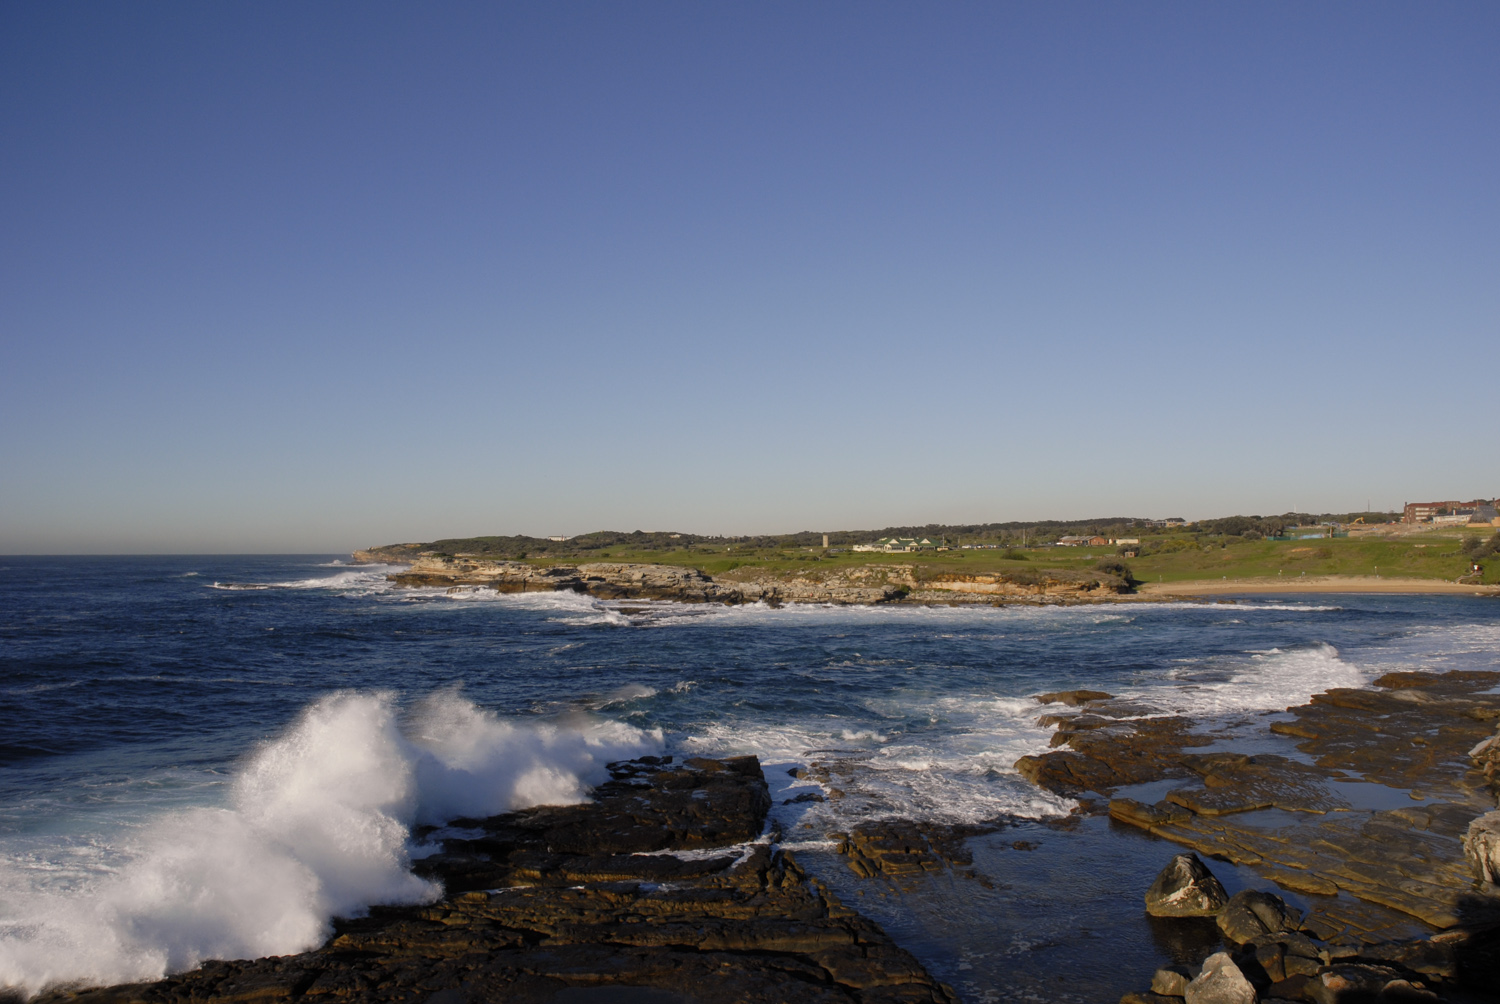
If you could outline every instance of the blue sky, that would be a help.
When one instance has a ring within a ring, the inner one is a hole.
[[[1198,516],[1348,508],[1500,493],[1493,383],[1500,302],[1500,9],[1492,4],[240,4],[74,4],[0,6],[0,551],[319,551],[472,533],[574,533],[603,528],[735,533],[1121,514]]]

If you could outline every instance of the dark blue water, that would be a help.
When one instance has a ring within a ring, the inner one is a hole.
[[[315,938],[328,913],[371,899],[421,895],[402,882],[405,848],[387,837],[341,859],[368,861],[366,872],[333,871],[318,862],[374,819],[400,826],[477,798],[496,811],[583,790],[605,759],[645,751],[760,754],[780,795],[797,785],[785,768],[815,760],[840,762],[848,798],[778,810],[809,862],[825,870],[945,978],[976,999],[1024,999],[1029,960],[1087,948],[1082,934],[1107,914],[1081,885],[1064,909],[1013,892],[1008,910],[1034,910],[1048,945],[1017,946],[1012,927],[974,925],[993,893],[963,882],[937,899],[970,904],[947,934],[916,897],[852,885],[835,857],[819,849],[824,834],[876,815],[968,823],[997,817],[1046,820],[1071,805],[1029,787],[1010,767],[1019,756],[1047,748],[1048,733],[1035,725],[1037,692],[1085,686],[1233,724],[1276,711],[1329,687],[1359,685],[1390,669],[1493,668],[1500,645],[1500,602],[1468,597],[1334,597],[1056,608],[736,608],[600,602],[571,594],[500,596],[491,592],[394,589],[379,568],[339,567],[340,556],[292,557],[5,558],[0,572],[0,880],[0,983],[64,977],[121,978],[259,948],[229,917],[203,945],[158,924],[156,955],[140,919],[192,883],[197,853],[257,862],[313,889],[286,937]],[[1136,901],[1159,856],[1093,824],[1072,835],[1023,821],[1049,834],[1038,857],[978,849],[991,868],[1040,872],[1050,853],[1120,855],[1121,884]],[[79,962],[78,943],[99,941],[102,929],[66,915],[69,902],[136,934]],[[186,851],[165,834],[223,826],[211,849]],[[337,826],[309,813],[331,798],[348,812]],[[1159,947],[1137,931],[1133,950],[1146,966]],[[980,952],[976,937],[1012,941]]]

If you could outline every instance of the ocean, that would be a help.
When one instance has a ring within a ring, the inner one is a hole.
[[[1141,894],[1176,847],[1073,809],[1074,803],[1034,788],[1012,769],[1017,757],[1049,748],[1036,693],[1076,688],[1099,690],[1208,720],[1229,746],[1267,742],[1266,720],[1328,687],[1360,686],[1389,670],[1495,669],[1500,648],[1500,603],[1487,598],[1403,596],[1248,597],[1231,602],[1037,607],[728,607],[390,586],[383,566],[348,566],[345,556],[0,558],[0,984],[32,990],[61,981],[142,981],[213,959],[304,951],[327,936],[330,918],[383,902],[422,902],[438,892],[408,869],[424,851],[413,826],[583,798],[609,761],[643,754],[760,756],[772,789],[784,847],[971,1001],[1097,1000],[1148,984],[1153,968],[1186,948],[1142,915]],[[853,876],[827,835],[876,818],[1004,826],[970,840],[974,867],[895,882]],[[1230,889],[1261,882],[1249,871],[1214,865]],[[792,772],[816,762],[835,768],[825,784]]]

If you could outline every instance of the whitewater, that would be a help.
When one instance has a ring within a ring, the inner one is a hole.
[[[411,872],[425,827],[537,805],[583,802],[614,760],[644,755],[758,755],[765,766],[780,831],[800,848],[829,848],[826,835],[872,818],[1046,826],[1074,805],[1028,785],[1011,765],[1049,747],[1037,693],[1085,686],[1132,700],[1146,713],[1189,713],[1230,735],[1331,687],[1360,686],[1387,670],[1492,668],[1500,604],[1458,597],[1251,598],[1232,603],[1040,608],[705,607],[664,603],[608,603],[577,595],[394,589],[378,568],[343,567],[327,557],[4,560],[0,565],[0,697],[11,725],[0,752],[0,984],[33,992],[56,983],[148,980],[213,959],[296,953],[323,942],[335,917],[357,915],[376,904],[431,902],[441,890]],[[962,969],[966,944],[997,922],[948,905],[937,919],[894,901],[871,909],[928,964]],[[1031,923],[1065,941],[1087,909],[1075,902]],[[1100,855],[1107,833],[1075,834],[1072,853]]]
[[[0,925],[0,984],[36,990],[59,981],[120,982],[154,979],[212,959],[290,954],[314,948],[328,937],[333,916],[359,916],[370,904],[416,904],[438,899],[441,889],[411,873],[412,825],[491,815],[543,804],[570,804],[586,800],[589,787],[606,779],[606,763],[659,751],[662,735],[605,719],[541,723],[505,721],[451,692],[431,695],[416,706],[402,728],[391,692],[336,692],[314,702],[286,732],[250,754],[229,783],[224,804],[163,813],[103,849],[83,881],[51,882],[45,847],[31,847],[27,862],[0,861]]]

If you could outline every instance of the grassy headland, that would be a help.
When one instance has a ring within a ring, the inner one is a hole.
[[[1348,535],[1307,539],[1310,532],[1346,532],[1316,524],[1335,522],[1326,515],[1288,514],[1282,517],[1233,517],[1182,527],[1155,527],[1127,519],[1021,524],[907,527],[829,533],[827,549],[821,532],[725,538],[663,532],[598,532],[558,541],[524,536],[457,538],[374,549],[391,559],[429,554],[523,561],[539,565],[608,561],[695,567],[715,577],[750,570],[769,573],[835,573],[873,564],[911,566],[915,579],[934,574],[1000,574],[1022,580],[1045,570],[1090,571],[1100,567],[1119,575],[1121,562],[1135,582],[1164,584],[1206,580],[1262,586],[1318,578],[1358,577],[1500,584],[1500,532],[1490,527],[1417,529],[1392,523],[1352,525]],[[924,537],[949,548],[905,553],[853,551],[852,546],[896,536]],[[1138,544],[1067,547],[1054,544],[1064,534],[1138,539]],[[1357,514],[1345,514],[1339,522],[1347,527]],[[1267,533],[1288,534],[1293,539],[1269,539]],[[1470,564],[1477,560],[1483,571],[1473,576]]]

